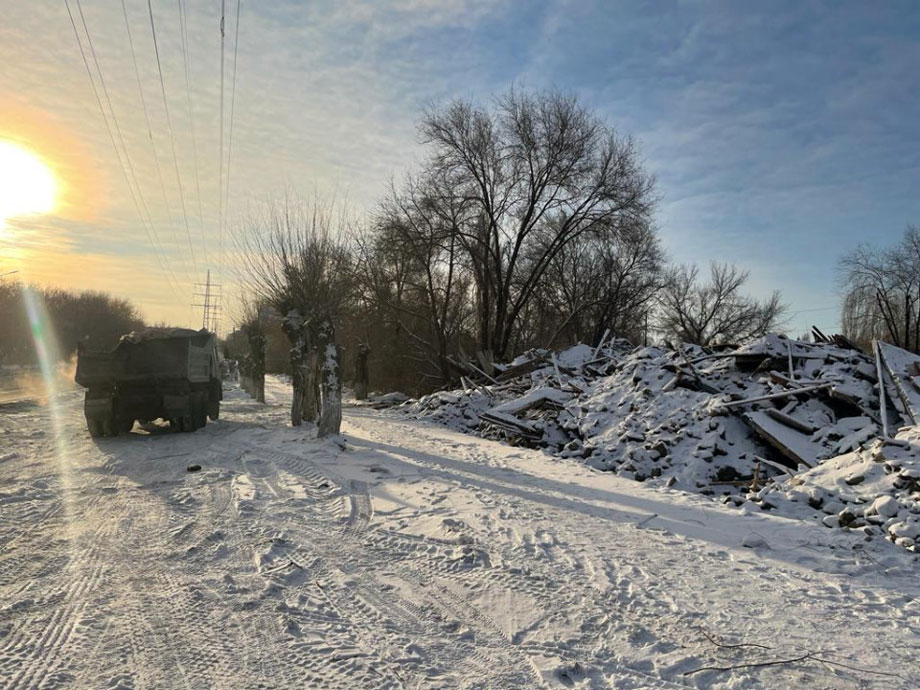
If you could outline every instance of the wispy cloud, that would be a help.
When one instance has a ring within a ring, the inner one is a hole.
[[[920,219],[916,182],[920,177],[920,124],[920,17],[912,1],[820,3],[665,2],[416,0],[289,2],[243,3],[234,112],[231,224],[254,202],[285,188],[345,192],[358,209],[372,208],[391,176],[398,176],[420,157],[415,123],[422,106],[454,97],[485,98],[516,82],[535,88],[555,86],[573,91],[623,132],[636,135],[663,196],[658,219],[673,258],[681,261],[732,260],[752,268],[752,284],[763,293],[780,286],[800,309],[835,300],[834,267],[837,255],[873,232],[882,240],[898,236],[906,222]],[[126,2],[151,129],[147,131],[120,3],[84,0],[82,5],[116,114],[162,249],[186,281],[194,280],[187,235],[202,263],[217,245],[220,32],[216,4],[187,3],[193,113],[190,121],[176,2],[153,2],[172,131],[167,128],[145,2]],[[69,176],[86,174],[85,214],[52,221],[74,251],[137,260],[150,250],[80,58],[66,9],[59,0],[36,0],[6,12],[0,31],[0,59],[16,68],[0,71],[0,101],[54,121],[56,154]],[[228,2],[225,90],[230,97],[234,2]],[[0,109],[0,136],[24,123],[9,122]],[[188,236],[181,208],[184,197],[189,224]],[[178,166],[183,198],[175,181]]]

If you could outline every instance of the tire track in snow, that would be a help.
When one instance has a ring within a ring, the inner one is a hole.
[[[568,511],[557,499],[562,497],[558,480],[551,480],[545,488],[531,480],[518,487],[510,476],[503,476],[501,465],[480,452],[483,441],[445,439],[436,428],[413,450],[418,427],[391,417],[376,421],[358,414],[349,416],[346,421],[361,431],[355,436],[378,440],[394,448],[405,447],[408,451],[405,457],[394,451],[397,461],[429,468],[435,478],[449,479],[479,495],[482,480],[508,485],[511,498],[507,504],[518,522],[556,534],[552,566],[556,577],[566,585],[556,599],[555,618],[548,619],[546,631],[521,643],[543,645],[550,632],[578,621],[578,615],[563,616],[565,609],[616,611],[619,619],[583,632],[565,644],[573,648],[590,649],[592,641],[607,649],[605,637],[618,642],[599,667],[613,678],[621,677],[617,670],[631,667],[640,688],[642,674],[680,688],[681,673],[725,656],[700,633],[701,628],[728,634],[732,640],[777,640],[778,648],[809,649],[825,626],[784,618],[778,627],[770,607],[780,595],[786,606],[801,605],[819,620],[832,621],[846,628],[849,611],[862,605],[851,596],[832,595],[834,582],[850,582],[847,576],[824,575],[763,557],[753,552],[735,550],[659,529],[641,527],[625,513],[622,520]],[[880,620],[876,636],[860,639],[859,648],[866,652],[854,660],[871,669],[882,657],[904,669],[911,667],[909,647],[893,642],[900,637]],[[793,669],[775,668],[735,673],[739,678],[783,685],[814,681],[814,666]],[[535,570],[546,572],[546,561],[520,554]],[[732,602],[730,606],[714,606],[714,588],[724,593],[723,600]],[[763,589],[783,587],[765,606]],[[501,542],[499,530],[491,529],[489,543]],[[905,612],[889,606],[890,614],[900,621]],[[589,570],[600,582],[587,588]],[[437,456],[456,459],[458,463],[437,463]],[[704,675],[692,680],[693,684],[707,682]],[[463,470],[461,462],[480,466]],[[859,682],[885,682],[862,678]],[[711,586],[699,587],[701,579]]]
[[[97,509],[104,495],[100,488],[103,483],[112,479],[103,473],[93,473],[90,484],[69,491],[84,493],[91,489],[89,497],[84,501],[62,498],[59,491],[55,503],[43,514],[46,518],[62,512],[66,501],[68,523],[46,525],[43,531],[24,529],[36,543],[34,548],[27,549],[21,543],[17,551],[26,557],[46,546],[41,539],[47,531],[64,528],[71,531],[84,523],[85,515],[95,512],[89,531],[81,534],[67,534],[64,539],[51,539],[56,549],[67,548],[67,553],[57,553],[48,563],[42,562],[37,571],[23,568],[16,575],[28,578],[28,585],[50,576],[62,581],[26,606],[22,599],[12,605],[23,615],[14,619],[14,630],[0,650],[0,671],[7,681],[9,688],[37,686],[49,675],[66,666],[69,660],[80,654],[69,647],[77,629],[84,620],[89,598],[100,585],[103,578],[105,555],[99,545],[113,532],[113,520],[106,514],[115,506],[107,502],[100,515]],[[1,672],[11,661],[16,672]],[[77,543],[88,542],[89,547],[79,548]],[[53,609],[49,616],[41,615],[49,608]],[[16,594],[21,596],[25,590],[23,586]],[[56,573],[52,566],[62,565]]]
[[[272,539],[270,543],[284,542],[286,563],[263,571],[262,575],[279,586],[297,591],[301,606],[293,608],[284,606],[285,614],[291,620],[308,619],[314,626],[320,624],[322,641],[300,639],[302,635],[298,629],[291,630],[289,665],[305,674],[302,679],[330,688],[375,687],[404,687],[391,680],[400,677],[399,671],[362,645],[361,630],[367,625],[367,619],[358,625],[342,611],[351,607],[329,583],[332,571],[319,553],[283,539]],[[300,518],[308,524],[312,520],[337,523],[343,522],[341,491],[324,475],[311,468],[306,473],[311,481],[295,486],[290,482],[278,481],[281,474],[266,457],[270,455],[279,462],[305,469],[300,460],[264,452],[247,451],[243,468],[257,481],[246,487],[245,509],[239,513],[247,518],[266,517],[276,523],[278,516],[265,510],[267,505],[297,494],[317,496],[319,501],[305,500]],[[325,601],[331,614],[317,615],[302,606],[314,600],[313,608]],[[275,526],[286,533],[289,524]],[[250,504],[262,506],[261,510],[252,511]],[[382,670],[390,670],[389,676]]]
[[[112,522],[101,519],[84,539],[90,541],[90,546],[74,553],[65,572],[66,580],[43,599],[37,611],[52,609],[50,615],[44,617],[39,613],[17,623],[17,630],[0,651],[0,671],[9,681],[4,687],[9,689],[39,687],[48,676],[67,667],[69,662],[80,655],[87,642],[85,636],[71,644],[90,607],[90,598],[101,585],[106,571],[105,554],[99,543],[112,533]],[[12,662],[16,673],[6,673],[5,669]]]
[[[625,578],[616,578],[612,589],[600,590],[585,573],[585,551],[568,553],[565,545],[579,541],[565,530],[567,516],[550,506],[538,506],[526,499],[515,499],[514,518],[550,535],[558,533],[563,539],[552,537],[548,545],[553,551],[551,558],[535,558],[533,553],[500,539],[493,532],[486,547],[499,557],[500,562],[517,564],[511,569],[484,567],[438,573],[444,561],[421,558],[418,566],[435,577],[447,577],[463,586],[468,594],[475,595],[487,589],[525,591],[546,614],[544,624],[550,626],[555,619],[562,625],[567,615],[584,611],[618,611],[617,615],[629,618],[636,617],[624,609],[624,604],[633,603],[633,590],[624,590]],[[686,687],[642,669],[632,667],[622,659],[598,660],[592,650],[605,643],[605,636],[615,631],[605,627],[591,632],[590,626],[582,630],[580,642],[570,641],[552,646],[522,639],[516,647],[526,654],[549,655],[588,669],[598,669],[601,677],[609,673],[619,683],[630,680],[642,687]],[[632,524],[614,525],[607,523],[578,537],[596,551],[616,542],[613,533],[633,528]],[[461,445],[433,440],[440,454],[447,458],[461,451],[467,461],[479,464],[491,471],[504,469],[501,465],[494,465],[477,449],[464,449]],[[449,471],[436,462],[425,462],[424,454],[400,455],[396,452],[378,451],[394,457],[401,462],[424,467],[440,477]],[[469,472],[451,472],[452,479],[480,495],[477,482],[481,477]],[[661,625],[650,616],[641,615],[644,630],[650,626],[666,639],[674,639],[675,627]],[[349,424],[359,428],[365,435],[395,446],[392,440],[361,424],[360,419],[348,418]],[[497,475],[493,481],[509,481]],[[618,687],[604,681],[606,687]]]
[[[429,659],[447,660],[452,670],[465,669],[455,680],[459,683],[472,683],[477,687],[501,687],[538,686],[542,683],[526,656],[513,646],[497,626],[479,612],[472,613],[467,603],[385,550],[376,548],[376,530],[366,530],[371,517],[370,498],[365,485],[342,480],[328,469],[314,466],[309,474],[318,487],[333,482],[343,489],[348,486],[352,509],[338,535],[308,519],[300,521],[300,529],[307,533],[301,541],[311,546],[302,548],[304,555],[320,553],[322,557],[313,562],[311,575],[329,582],[321,587],[327,595],[334,598],[334,606],[357,624],[357,635],[369,639],[368,645],[380,649],[395,641],[407,646],[430,647]],[[253,449],[246,454],[302,469],[307,460],[286,453]],[[473,641],[445,635],[443,623],[452,620],[475,633]],[[373,575],[365,571],[369,562],[378,564]],[[284,486],[272,487],[273,494],[283,495]],[[411,590],[412,596],[401,596],[396,589]],[[369,626],[364,623],[372,617],[378,625]],[[478,685],[474,679],[488,679],[485,685]],[[368,558],[367,548],[380,559]],[[384,584],[390,580],[397,580],[398,586]],[[269,472],[266,476],[277,476],[277,472]],[[342,574],[347,585],[341,586]],[[376,616],[366,606],[379,612]],[[344,548],[350,542],[351,550]],[[416,602],[425,602],[424,608]]]

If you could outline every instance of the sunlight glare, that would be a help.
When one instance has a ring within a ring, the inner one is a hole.
[[[0,228],[9,217],[24,215],[46,213],[52,210],[54,205],[57,183],[51,169],[35,154],[27,149],[8,141],[0,141]]]
[[[64,424],[64,412],[61,407],[59,384],[61,355],[52,322],[40,293],[30,287],[25,287],[22,292],[38,362],[42,377],[47,410],[54,444],[60,484],[66,491],[63,506],[67,530],[71,529],[72,506],[69,491],[72,485],[72,477],[66,431]]]

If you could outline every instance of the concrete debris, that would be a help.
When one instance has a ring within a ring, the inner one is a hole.
[[[879,348],[884,363],[885,411],[880,410],[876,361],[843,338],[820,335],[824,342],[797,341],[775,334],[738,346],[709,349],[688,345],[678,349],[633,346],[616,338],[595,348],[580,344],[555,353],[541,350],[529,351],[505,366],[495,364],[489,380],[470,374],[461,389],[434,393],[400,405],[401,412],[470,432],[532,447],[634,479],[714,495],[740,506],[753,500],[768,510],[787,484],[821,472],[828,462],[860,456],[884,442],[880,420],[884,414],[890,428],[915,424],[920,412],[920,357],[881,342]],[[900,545],[913,548],[918,535],[901,519],[891,522],[887,534]],[[854,511],[853,516],[835,514],[834,525],[854,530],[873,523]],[[901,494],[871,494],[871,482],[858,492],[867,507],[883,495],[904,503],[910,501]]]

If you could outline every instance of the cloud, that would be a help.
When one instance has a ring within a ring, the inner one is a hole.
[[[760,290],[779,284],[801,301],[826,292],[837,254],[874,230],[895,237],[907,221],[920,219],[915,183],[920,166],[920,148],[904,144],[920,138],[920,17],[909,2],[869,6],[863,3],[805,4],[790,0],[769,4],[549,0],[539,3],[479,0],[414,0],[289,2],[243,3],[235,97],[229,221],[233,225],[250,205],[283,189],[346,194],[359,210],[372,208],[390,178],[411,167],[420,155],[415,122],[422,106],[457,96],[483,99],[515,82],[536,88],[556,86],[573,91],[623,132],[636,135],[663,197],[658,219],[672,255],[679,260],[729,259],[750,267]],[[6,13],[0,29],[0,58],[17,69],[0,72],[0,100],[31,116],[9,117],[0,109],[0,131],[41,140],[29,123],[41,120],[55,158],[77,191],[63,216],[48,223],[77,253],[126,261],[155,261],[148,232],[155,234],[161,254],[184,283],[194,282],[218,246],[220,37],[216,3],[186,3],[190,83],[187,91],[177,3],[153,2],[172,132],[168,129],[145,2],[126,4],[150,126],[148,131],[120,3],[85,0],[82,5],[120,129],[141,193],[135,200],[152,225],[145,231],[86,74],[65,6],[57,0],[36,0]],[[228,2],[224,117],[229,120],[235,3]]]

